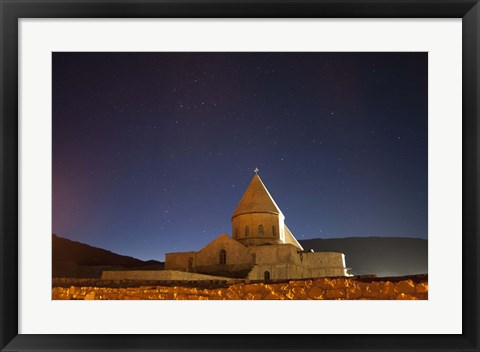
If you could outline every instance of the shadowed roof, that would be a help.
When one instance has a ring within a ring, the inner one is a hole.
[[[291,244],[295,246],[301,250],[305,250],[304,249],[297,240],[288,228],[286,224],[284,228],[285,232],[285,243]]]
[[[258,175],[257,173],[253,178],[235,210],[232,217],[242,214],[249,213],[265,212],[270,213],[279,214],[283,215]]]

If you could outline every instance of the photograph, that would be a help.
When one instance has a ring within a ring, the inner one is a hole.
[[[0,0],[0,79],[1,187],[0,344],[0,351],[201,351],[213,350],[242,351],[479,351],[479,242],[478,207],[480,60],[480,0],[444,1],[349,0],[269,1],[204,0],[192,1],[81,0],[35,1]]]
[[[52,300],[428,300],[428,134],[428,52],[53,52],[52,57]]]

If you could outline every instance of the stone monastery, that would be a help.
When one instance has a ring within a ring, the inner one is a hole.
[[[296,279],[335,276],[348,276],[344,254],[333,252],[316,252],[304,250],[284,222],[285,217],[275,202],[258,175],[256,168],[256,173],[232,215],[232,237],[224,233],[198,251],[171,253],[166,254],[165,270],[188,273],[192,273],[192,278],[200,274],[225,277],[244,278],[250,280]]]

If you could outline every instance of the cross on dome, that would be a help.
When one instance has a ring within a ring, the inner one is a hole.
[[[257,166],[254,170],[254,171],[257,175],[259,170]]]

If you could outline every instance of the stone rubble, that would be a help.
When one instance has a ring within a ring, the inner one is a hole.
[[[374,280],[367,282],[350,278],[327,278],[300,280],[294,280],[282,283],[239,283],[233,284],[228,287],[210,288],[167,286],[111,287],[78,286],[62,287],[52,287],[52,300],[366,300],[428,300],[428,280],[426,276],[422,281],[409,279],[394,282],[388,280],[384,281]]]

